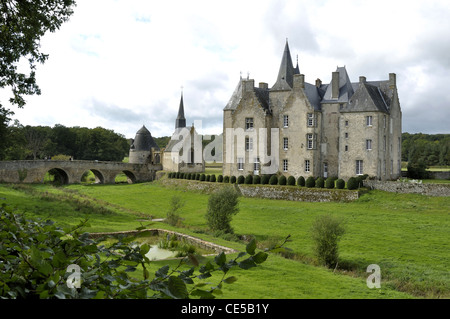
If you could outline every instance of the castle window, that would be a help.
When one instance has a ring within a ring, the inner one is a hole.
[[[345,126],[348,126],[349,125],[349,121],[347,119],[345,122]]]
[[[253,118],[245,118],[245,126],[246,130],[253,130],[254,124]]]
[[[286,137],[284,138],[283,139],[283,148],[284,150],[288,150],[288,138]]]
[[[348,145],[345,145],[345,151],[348,151]]]
[[[288,171],[288,161],[289,160],[285,159],[283,161],[283,171],[286,172]]]
[[[366,125],[368,126],[372,126],[373,121],[373,117],[371,116],[366,116]]]
[[[307,126],[310,127],[315,127],[316,125],[316,121],[315,114],[313,113],[308,113],[307,116]]]
[[[260,159],[261,158],[257,157],[255,158],[254,159],[254,171],[259,171],[260,169]]]
[[[363,175],[363,161],[361,160],[356,160],[356,175]]]
[[[366,150],[372,150],[372,141],[371,139],[367,139],[366,142]]]
[[[283,127],[287,128],[289,125],[289,117],[288,115],[284,115],[283,118]]]
[[[305,172],[310,172],[310,160],[305,160]]]
[[[239,170],[243,170],[244,168],[244,159],[242,158],[237,158],[237,169]]]
[[[253,138],[250,138],[246,137],[245,140],[245,150],[248,151],[252,151],[253,149]]]
[[[345,132],[345,138],[348,138],[348,132]]]
[[[315,149],[315,134],[307,134],[307,149],[311,150],[314,149]]]

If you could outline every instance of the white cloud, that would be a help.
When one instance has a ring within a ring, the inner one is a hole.
[[[184,86],[185,109],[188,125],[197,120],[204,120],[203,128],[218,133],[222,128],[222,111],[236,86],[240,74],[254,78],[256,83],[266,82],[272,85],[276,78],[286,38],[288,38],[294,62],[298,53],[300,69],[310,84],[320,77],[325,84],[337,66],[346,66],[352,81],[357,81],[360,75],[365,75],[369,81],[387,79],[389,72],[397,73],[400,100],[402,105],[404,131],[449,133],[448,125],[440,119],[449,117],[448,99],[442,85],[450,80],[449,44],[446,40],[450,34],[449,5],[447,1],[361,1],[357,0],[323,1],[230,0],[225,2],[208,1],[102,0],[79,0],[74,15],[55,33],[46,35],[41,41],[42,51],[50,55],[49,61],[38,67],[37,78],[43,94],[26,98],[28,103],[22,111],[12,108],[22,123],[31,125],[102,126],[130,137],[145,123],[154,136],[171,135],[180,99],[181,86]],[[431,107],[424,108],[424,102]],[[421,121],[426,116],[429,121]]]

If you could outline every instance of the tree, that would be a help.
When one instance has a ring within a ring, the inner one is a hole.
[[[334,267],[338,262],[338,242],[343,234],[346,232],[342,222],[333,216],[328,215],[324,215],[316,218],[311,228],[312,238],[314,242],[314,251],[320,263],[325,265],[328,267]]]
[[[232,186],[225,186],[216,192],[210,195],[208,202],[207,212],[206,217],[208,225],[213,231],[222,231],[226,233],[233,233],[233,230],[230,224],[232,219],[232,216],[238,213],[239,210],[238,205],[238,194]]]
[[[75,5],[75,0],[47,0],[25,1],[5,0],[0,2],[0,24],[1,28],[0,39],[1,52],[0,67],[0,88],[11,87],[13,95],[8,102],[22,108],[25,104],[24,95],[40,94],[40,90],[36,82],[35,73],[37,63],[43,63],[48,59],[48,55],[40,52],[40,39],[47,31],[54,32],[73,14],[73,8]],[[21,58],[27,58],[30,71],[29,75],[18,72],[18,64]]]

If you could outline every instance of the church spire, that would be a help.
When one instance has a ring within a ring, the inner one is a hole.
[[[284,50],[276,83],[274,85],[271,90],[282,90],[291,89],[293,86],[293,75],[300,73],[298,66],[298,59],[297,62],[297,66],[298,67],[294,68],[290,51],[287,38],[286,43]]]
[[[182,128],[186,127],[186,120],[184,114],[184,109],[183,96],[183,92],[181,92],[181,96],[179,108],[178,114],[177,116],[175,125],[175,129]]]

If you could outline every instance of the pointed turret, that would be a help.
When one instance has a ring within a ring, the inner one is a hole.
[[[176,119],[175,128],[175,129],[182,128],[186,127],[186,120],[184,114],[184,107],[183,98],[183,94],[181,94],[181,98],[179,108],[178,114]]]
[[[298,61],[296,68],[294,68],[290,51],[287,39],[286,43],[282,58],[281,64],[276,82],[272,88],[272,90],[287,90],[292,89],[293,85],[293,74],[300,74],[298,66]]]

